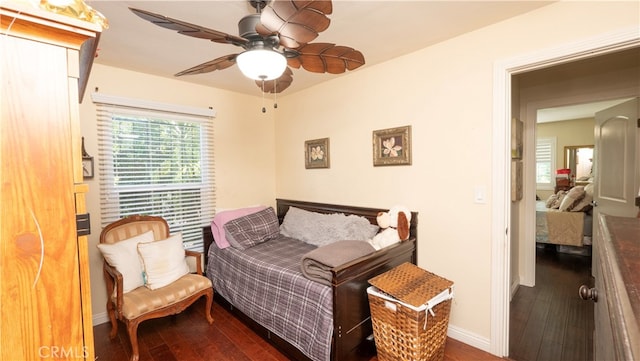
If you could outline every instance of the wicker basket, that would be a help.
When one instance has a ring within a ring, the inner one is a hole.
[[[409,263],[406,263],[368,281],[373,285],[367,289],[371,312],[375,343],[380,361],[406,361],[410,360],[423,361],[443,360],[451,303],[453,282],[445,279]]]

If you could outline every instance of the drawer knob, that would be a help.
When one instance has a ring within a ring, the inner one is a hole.
[[[582,285],[579,289],[579,295],[581,299],[586,300],[591,300],[595,302],[597,302],[598,298],[598,293],[596,289],[594,288],[590,288],[586,285]]]

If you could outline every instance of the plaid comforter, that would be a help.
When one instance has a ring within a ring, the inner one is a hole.
[[[207,275],[213,282],[214,290],[245,314],[294,346],[313,360],[326,361],[330,359],[333,326],[332,293],[331,287],[305,278],[301,271],[301,262],[302,256],[317,247],[288,237],[280,236],[279,238],[262,243],[242,251],[231,247],[221,250],[213,243],[209,249]]]

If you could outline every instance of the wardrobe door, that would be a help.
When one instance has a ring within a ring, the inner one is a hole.
[[[35,359],[51,357],[53,352],[64,351],[82,355],[84,351],[80,297],[79,273],[75,213],[73,166],[71,147],[70,116],[67,71],[67,49],[53,45],[12,37],[2,36],[2,98],[1,153],[2,160],[1,221],[2,306],[1,311],[2,359]]]
[[[0,11],[0,159],[0,360],[94,359],[86,237],[78,237],[75,214],[85,212],[84,198],[87,188],[81,181],[80,126],[78,112],[79,53],[82,42],[95,36],[96,26],[61,15],[56,15],[31,7],[1,3]]]

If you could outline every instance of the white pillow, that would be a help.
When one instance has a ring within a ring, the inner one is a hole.
[[[123,292],[126,293],[144,285],[143,268],[137,250],[137,245],[141,243],[154,241],[154,235],[152,230],[122,241],[111,244],[101,243],[97,245],[98,248],[107,262],[122,274],[123,278]]]
[[[178,279],[189,272],[189,268],[186,259],[182,236],[180,232],[164,240],[138,244],[138,252],[142,260],[146,279],[145,286],[152,290],[166,286]]]

